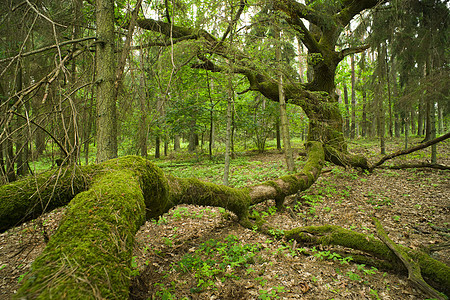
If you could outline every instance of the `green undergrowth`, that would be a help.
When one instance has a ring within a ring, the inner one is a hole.
[[[243,187],[258,183],[264,181],[277,178],[287,174],[283,161],[265,162],[254,160],[250,160],[249,157],[239,157],[231,161],[230,172],[229,185],[236,188]],[[178,162],[166,161],[164,162],[154,161],[165,173],[181,178],[197,178],[217,184],[221,184],[223,181],[223,175],[224,165],[222,161],[218,162],[207,160],[201,160],[203,161],[187,162]]]

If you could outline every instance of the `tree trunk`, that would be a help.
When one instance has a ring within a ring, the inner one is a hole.
[[[279,99],[279,103],[281,126],[281,133],[283,141],[284,152],[287,168],[289,172],[295,172],[295,166],[293,157],[293,153],[290,142],[289,126],[289,122],[286,109],[286,104],[284,91],[283,86],[283,77],[281,69],[282,64],[281,57],[281,46],[276,44],[276,58],[278,66],[280,69],[278,73],[279,77],[278,87]],[[277,33],[276,34],[279,43],[281,43],[281,32],[276,28]]]
[[[362,110],[362,126],[361,135],[362,137],[366,137],[367,133],[367,127],[368,129],[367,122],[367,107],[366,100],[367,102],[366,95],[366,91],[364,90],[362,94],[363,107]]]
[[[228,187],[229,181],[229,174],[231,154],[232,126],[232,107],[233,95],[231,75],[228,80],[228,86],[227,109],[227,113],[226,117],[227,123],[226,129],[225,152],[224,174],[223,175],[223,184]]]
[[[155,158],[158,159],[160,158],[160,137],[158,133],[155,138]]]
[[[180,144],[180,137],[179,135],[175,135],[174,138],[174,151],[176,152],[180,150],[181,149]]]
[[[87,298],[91,295],[100,298],[128,299],[132,251],[136,232],[145,220],[145,206],[143,192],[140,186],[140,181],[135,172],[128,169],[121,170],[117,169],[113,172],[106,172],[94,179],[89,190],[78,194],[71,202],[64,220],[50,240],[45,249],[33,264],[32,270],[16,294],[15,298],[63,299],[69,297],[75,299]]]
[[[352,106],[351,120],[350,137],[351,139],[355,139],[356,133],[356,81],[355,68],[355,64],[354,55],[350,55],[351,61],[351,108]]]
[[[344,82],[343,87],[344,97],[345,111],[346,109],[345,119],[344,117],[345,121],[344,133],[346,137],[349,137],[350,135],[350,112],[348,96],[348,91],[347,86]]]
[[[418,111],[418,121],[417,134],[418,136],[422,136],[424,134],[423,131],[423,99],[421,96],[419,100]]]
[[[278,116],[275,123],[275,129],[277,150],[282,150],[281,141],[280,123]]]
[[[96,47],[97,87],[97,154],[96,161],[100,162],[117,157],[117,127],[116,104],[114,97],[115,89],[114,85],[115,79],[115,64],[114,45],[115,41],[114,36],[114,1],[110,0],[97,0],[96,5],[96,14],[97,34],[98,42]]]
[[[430,127],[431,125],[430,132],[430,140],[435,139],[436,137],[436,111],[434,103],[434,100],[431,105],[430,116]],[[437,148],[436,144],[435,144],[431,146],[431,162],[432,164],[436,164],[437,162]]]

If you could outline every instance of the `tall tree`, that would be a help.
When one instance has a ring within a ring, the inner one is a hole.
[[[97,35],[98,42],[96,47],[97,67],[97,134],[96,138],[97,144],[97,162],[101,162],[113,158],[117,157],[117,127],[116,104],[114,97],[115,90],[114,81],[115,83],[116,61],[114,51],[114,0],[96,0],[96,13]]]

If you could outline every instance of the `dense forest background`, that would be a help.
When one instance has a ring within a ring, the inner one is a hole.
[[[228,133],[232,152],[254,149],[263,152],[268,139],[278,138],[277,148],[281,147],[279,106],[255,91],[250,91],[244,76],[227,71],[217,72],[194,66],[202,62],[197,56],[209,54],[202,44],[187,38],[171,38],[156,31],[143,30],[130,22],[134,17],[168,21],[190,28],[203,28],[218,36],[231,29],[230,44],[247,52],[256,68],[277,70],[289,80],[308,82],[308,65],[314,58],[300,41],[298,34],[282,22],[278,22],[279,13],[270,10],[270,2],[249,1],[240,11],[238,20],[234,20],[240,3],[217,1],[200,2],[190,1],[114,1],[114,88],[115,93],[114,122],[110,127],[118,143],[107,158],[131,154],[156,157],[174,155],[181,149],[213,156],[223,154]],[[1,20],[1,73],[0,86],[2,118],[0,169],[4,183],[40,169],[42,164],[54,164],[56,159],[86,164],[95,161],[99,139],[104,139],[98,128],[101,119],[100,104],[96,94],[99,81],[96,71],[96,43],[95,3],[88,1],[3,1]],[[448,58],[448,4],[440,1],[393,1],[359,14],[339,36],[337,49],[367,45],[368,50],[347,56],[339,65],[336,74],[336,90],[339,97],[339,106],[344,118],[344,134],[350,139],[369,137],[397,137],[422,136],[427,140],[448,130],[450,120]],[[287,103],[290,137],[306,139],[308,119],[302,109]],[[231,119],[231,129],[227,130],[227,119]],[[277,60],[276,50],[282,51]],[[231,107],[227,113],[228,101]]]
[[[231,0],[223,1],[183,0],[66,0],[0,0],[0,243],[0,275],[4,276],[0,296],[54,299],[86,296],[97,299],[239,299],[330,299],[334,295],[373,298],[447,299],[450,284],[448,230],[450,106],[449,95],[449,1],[433,0],[332,0]]]

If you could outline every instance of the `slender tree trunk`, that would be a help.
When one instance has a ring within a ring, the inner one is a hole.
[[[422,96],[419,100],[418,111],[418,121],[417,134],[418,136],[422,136],[423,134],[423,98]]]
[[[180,146],[180,136],[176,134],[175,136],[174,134],[174,150],[175,152],[179,151],[181,147]]]
[[[433,105],[431,97],[428,96],[426,100],[425,99],[426,108],[425,121],[426,119],[425,128],[425,136],[424,141],[427,141],[431,139],[432,124],[431,117],[432,119],[431,113],[432,115],[432,105]]]
[[[117,127],[116,104],[114,100],[115,86],[114,88],[115,76],[115,64],[114,45],[115,41],[114,36],[114,0],[96,0],[96,14],[97,34],[98,42],[96,47],[97,61],[97,137],[97,162],[101,162],[113,158],[117,157]]]
[[[355,68],[355,64],[354,55],[350,55],[351,61],[351,106],[352,108],[351,119],[350,139],[355,139],[356,133],[356,81]]]
[[[227,110],[227,115],[226,140],[225,144],[226,148],[225,153],[225,162],[224,167],[223,184],[226,186],[230,185],[229,184],[229,174],[231,154],[231,145],[232,133],[231,135],[232,127],[232,103],[233,97],[231,73],[228,80],[228,87]]]
[[[409,127],[408,120],[407,116],[404,120],[404,124],[405,140],[405,149],[409,148],[408,147],[408,143]]]
[[[398,138],[400,137],[401,125],[401,118],[399,113],[396,113],[395,116],[395,137]]]
[[[275,125],[276,140],[277,150],[282,150],[281,140],[280,123],[279,117],[277,117],[276,121],[274,127]]]
[[[378,112],[377,110],[377,128],[378,134],[380,141],[380,153],[384,155],[385,153],[385,115],[383,107],[383,102],[381,98],[380,83],[379,83],[376,88],[378,92],[376,98]]]
[[[442,102],[438,102],[438,133],[441,134],[445,133],[444,122],[443,115],[444,117],[443,110],[443,106]]]
[[[158,159],[160,158],[160,137],[158,133],[155,138],[155,158]]]
[[[436,111],[434,103],[434,101],[431,101],[430,118],[430,127],[431,125],[430,132],[430,140],[436,138]],[[437,145],[435,144],[431,146],[431,162],[432,164],[436,164],[437,162]]]
[[[411,107],[410,112],[410,118],[411,132],[413,135],[416,131],[416,125],[415,120],[414,116],[415,118],[415,113],[414,108]]]
[[[387,90],[388,96],[388,102],[389,122],[389,127],[388,125],[389,131],[389,136],[392,137],[393,137],[393,123],[392,108],[391,89],[390,78],[389,69],[388,56],[387,51],[387,47],[384,47],[385,53],[385,58],[386,66],[385,64],[386,74],[387,88],[389,89]]]
[[[367,102],[366,95],[366,91],[364,90],[362,94],[363,107],[362,110],[362,128],[361,133],[362,137],[365,137],[367,134],[367,107],[366,100]]]
[[[345,122],[344,133],[346,137],[349,137],[350,129],[350,117],[349,119],[350,113],[349,105],[348,92],[347,86],[344,82],[343,86],[344,98],[344,102],[346,111],[345,118]]]
[[[279,81],[278,85],[279,101],[280,116],[281,124],[281,133],[283,141],[284,152],[287,168],[289,172],[295,172],[295,166],[293,157],[293,153],[290,142],[289,126],[289,122],[286,109],[286,104],[284,91],[283,86],[283,77],[281,69],[282,65],[281,54],[281,44],[276,46],[276,58],[278,65],[279,69]],[[277,34],[278,42],[281,43],[281,32],[277,30]]]
[[[214,123],[214,109],[215,105],[213,100],[212,97],[211,91],[212,87],[212,82],[210,82],[209,78],[208,71],[206,71],[207,84],[208,94],[210,102],[210,119],[209,138],[209,158],[212,159],[214,143],[214,132],[215,128]]]
[[[140,70],[139,79],[139,93],[140,115],[140,125],[138,130],[139,142],[140,155],[143,157],[147,157],[148,153],[147,154],[148,144],[148,122],[147,117],[148,113],[147,104],[147,98],[148,96],[146,92],[145,72],[143,67],[144,65],[143,52],[141,48],[139,58],[140,56],[140,66],[141,66]]]
[[[23,176],[28,173],[28,156],[27,158],[28,150],[28,143],[27,136],[26,121],[22,118],[17,116],[16,121],[18,133],[16,144],[15,146],[16,150],[16,155],[17,175]],[[22,65],[19,65],[16,77],[16,87],[15,91],[18,92],[22,90],[23,86],[23,82]],[[27,116],[26,106],[21,102],[17,108],[17,112],[22,115],[22,108],[23,110],[23,114]]]

